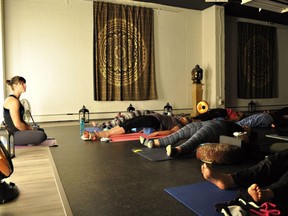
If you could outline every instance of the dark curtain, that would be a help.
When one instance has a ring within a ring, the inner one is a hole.
[[[238,25],[238,98],[252,99],[253,98],[272,98],[277,96],[277,80],[276,57],[276,29],[273,27],[255,24],[239,22]]]
[[[155,75],[154,54],[153,10],[146,8],[99,2],[94,2],[94,100],[100,101],[141,100],[146,100],[157,99]]]

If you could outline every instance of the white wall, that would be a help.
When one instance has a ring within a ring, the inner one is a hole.
[[[196,64],[202,64],[202,49],[201,40],[202,42],[201,12],[195,11],[184,10],[180,13],[160,11],[155,12],[155,43],[156,47],[155,48],[157,79],[157,86],[159,98],[159,101],[164,101],[157,105],[161,107],[165,100],[170,102],[174,108],[174,104],[179,107],[192,107],[192,87],[191,72]]]
[[[3,53],[4,53],[3,40],[4,39],[3,36],[4,36],[3,31],[3,17],[1,12],[3,9],[3,2],[0,0],[0,83],[3,83],[1,86],[0,93],[0,107],[3,107],[4,95],[4,90],[5,90],[4,85],[4,70]],[[0,125],[4,119],[3,115],[0,115]]]
[[[224,24],[224,7],[214,6],[203,11],[202,20],[202,46],[203,52],[202,59],[204,71],[204,93],[203,97],[209,104],[210,108],[215,108],[221,106],[224,99],[224,77],[225,73],[224,62],[225,58],[224,53],[224,41],[225,37]]]
[[[131,102],[136,109],[162,110],[168,101],[174,108],[190,112],[192,104],[191,99],[191,70],[198,64],[203,65],[202,16],[202,11],[180,9],[178,13],[161,10],[155,10],[155,44],[156,74],[158,94],[158,100],[144,101],[128,101],[98,102],[93,100],[93,11],[93,5],[92,1],[78,0],[5,0],[5,56],[6,62],[5,80],[17,74],[25,77],[27,81],[27,91],[22,97],[30,101],[36,121],[72,120],[78,118],[78,112],[83,104],[90,110],[91,118],[103,118],[114,116],[116,111],[124,111]],[[214,91],[216,87],[213,83],[213,88],[208,91]],[[207,12],[215,15],[215,8],[211,12]],[[114,114],[106,114],[102,112],[111,112]],[[76,115],[66,115],[72,112]],[[210,65],[204,64],[209,69]],[[212,56],[209,60],[214,61]]]

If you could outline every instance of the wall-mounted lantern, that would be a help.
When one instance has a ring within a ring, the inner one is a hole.
[[[85,123],[89,123],[89,111],[83,104],[83,106],[79,111],[79,121],[81,121],[81,119],[85,119],[84,120]]]
[[[252,99],[248,104],[248,110],[251,114],[252,113],[256,111],[256,105]]]
[[[127,108],[127,112],[131,112],[135,111],[135,109],[131,103]]]
[[[164,111],[163,114],[166,115],[170,115],[168,116],[172,115],[172,110],[173,110],[171,105],[170,105],[168,101],[167,103],[164,107]]]

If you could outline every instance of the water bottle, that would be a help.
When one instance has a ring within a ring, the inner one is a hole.
[[[80,120],[80,136],[82,136],[85,130],[85,120],[86,119],[82,118]]]

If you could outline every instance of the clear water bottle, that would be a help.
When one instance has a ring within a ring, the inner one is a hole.
[[[82,136],[85,130],[85,120],[86,119],[82,118],[80,120],[80,136]]]

